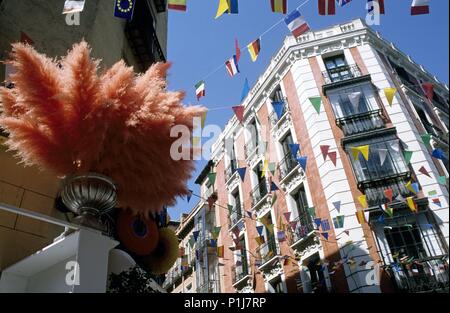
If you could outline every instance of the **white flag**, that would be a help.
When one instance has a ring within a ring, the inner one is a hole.
[[[64,4],[63,13],[61,14],[71,14],[83,11],[85,3],[85,0],[66,0]]]
[[[399,142],[400,141],[396,140],[390,143],[390,147],[396,152],[399,152],[400,147],[399,146]]]
[[[380,165],[383,166],[384,163],[387,155],[388,150],[386,149],[378,149],[380,161]]]
[[[358,112],[359,102],[360,102],[361,92],[356,92],[348,94],[348,97],[356,112],[357,110]]]

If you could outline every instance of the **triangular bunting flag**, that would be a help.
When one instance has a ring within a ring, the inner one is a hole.
[[[439,198],[433,198],[432,201],[432,203],[440,207],[441,207],[441,202]]]
[[[384,91],[385,95],[390,106],[392,106],[393,101],[395,93],[397,92],[397,90],[396,88],[388,87],[390,88],[385,88]]]
[[[280,119],[282,117],[285,104],[284,101],[275,101],[277,102],[272,102],[272,105],[274,110],[276,114],[278,119]]]
[[[357,221],[358,219],[359,224],[364,224],[365,222],[365,218],[364,211],[360,210],[359,209],[356,213]]]
[[[241,102],[243,102],[245,98],[246,98],[250,91],[250,88],[249,83],[247,78],[245,78],[245,80],[241,96]]]
[[[205,82],[203,81],[199,81],[195,86],[196,92],[196,96],[198,102],[202,96],[203,98],[206,94],[205,89]]]
[[[263,236],[258,236],[260,237],[255,237],[255,240],[259,246],[262,245],[265,241]]]
[[[248,217],[248,218],[252,218],[252,214],[253,216],[252,211],[249,211],[247,210],[245,211]]]
[[[431,178],[431,177],[428,172],[423,165],[418,171],[424,175],[425,175]]]
[[[237,62],[241,61],[240,60],[241,55],[241,51],[239,45],[238,39],[236,37],[235,39],[235,53]],[[233,12],[228,12],[231,13],[238,13],[238,5],[237,1],[239,0],[231,0],[231,3],[229,3],[230,9],[229,11],[231,11],[234,9],[236,10]]]
[[[360,195],[358,198],[358,200],[362,206],[363,208],[367,208],[368,206],[366,199],[366,195]]]
[[[219,4],[215,18],[216,19],[222,15],[223,14],[230,9],[229,5],[227,0],[219,0]]]
[[[296,229],[298,221],[293,221],[289,222],[291,228],[294,230]]]
[[[434,94],[434,87],[432,83],[423,83],[422,86],[424,90],[426,97],[431,101],[433,100]]]
[[[379,223],[384,224],[385,224],[385,219],[383,214],[381,214],[377,220]]]
[[[288,222],[289,224],[290,220],[291,212],[286,212],[282,214],[284,215],[286,222]]]
[[[256,226],[257,231],[260,236],[262,236],[263,232],[264,226]]]
[[[417,207],[413,199],[413,197],[407,197],[406,201],[407,201],[408,206],[411,210],[413,212],[417,212]]]
[[[297,160],[303,170],[306,172],[307,164],[307,156],[300,156],[302,157],[297,157]]]
[[[239,168],[235,171],[237,171],[240,177],[242,182],[244,181],[246,172],[246,167],[241,167],[243,168]]]
[[[382,148],[378,149],[380,162],[380,165],[383,166],[384,162],[385,162],[388,150],[386,149],[380,149]]]
[[[389,201],[390,202],[394,201],[393,200],[393,190],[390,188],[387,189],[386,190],[385,188],[384,193],[386,197]]]
[[[366,161],[370,160],[369,159],[369,145],[363,145],[365,146],[350,147],[352,154],[353,158],[356,160],[357,160],[360,153],[361,153]]]
[[[431,135],[427,133],[423,134],[421,136],[422,141],[427,147],[431,147],[430,143],[431,137]]]
[[[214,185],[214,184],[216,180],[216,173],[214,172],[210,172],[212,173],[208,173],[207,178],[208,176],[209,182],[212,184],[210,185]]]
[[[428,192],[429,197],[430,196],[434,196],[437,195],[437,191],[436,190],[432,190]]]
[[[277,234],[277,238],[279,242],[283,242],[287,240],[286,239],[285,232],[283,231],[278,231]]]
[[[309,215],[312,217],[315,217],[316,215],[315,211],[315,207],[309,207],[307,210]]]
[[[279,190],[278,186],[273,182],[271,182],[270,192]]]
[[[334,166],[336,166],[337,162],[336,164],[337,160],[337,152],[335,151],[331,151],[333,152],[329,152],[328,155]]]
[[[315,224],[317,229],[319,229],[321,225],[322,220],[320,219],[322,218],[315,218],[314,221]]]
[[[196,242],[198,238],[200,231],[194,231],[193,234],[194,241]]]
[[[241,123],[242,123],[244,114],[244,108],[241,104],[240,106],[233,106],[232,108],[236,116],[237,120]]]
[[[333,222],[334,226],[336,229],[343,228],[344,226],[344,221],[345,217],[344,215],[340,215],[333,218]]]
[[[324,161],[325,161],[329,151],[330,146],[328,145],[321,145],[320,147],[321,151]]]
[[[411,192],[415,194],[417,193],[414,187],[413,188],[413,184],[412,181],[410,181],[406,184],[406,188]]]
[[[348,96],[349,100],[352,105],[354,109],[354,112],[357,113],[359,112],[359,105],[361,96],[361,92],[355,92],[348,94]]]
[[[337,201],[332,203],[334,207],[335,207],[338,212],[339,213],[340,213],[341,203],[341,201]]]
[[[187,199],[188,204],[193,194],[193,191],[189,189],[188,191],[187,198]]]
[[[443,161],[445,159],[445,155],[442,149],[438,148],[437,148],[433,150],[431,154],[433,158],[434,157],[435,158]]]
[[[298,144],[290,144],[287,146],[289,146],[291,153],[296,159],[297,155],[297,154],[300,148],[300,145]]]
[[[406,149],[403,153],[406,164],[409,164],[411,160],[413,152],[411,151],[407,151]]]
[[[328,240],[329,236],[329,234],[325,232],[322,232],[321,235],[326,239],[324,240]]]
[[[322,98],[320,97],[310,97],[309,100],[317,112],[318,113],[320,113],[321,107]]]

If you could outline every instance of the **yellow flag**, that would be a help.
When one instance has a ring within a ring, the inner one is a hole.
[[[410,181],[406,184],[406,188],[413,193],[416,194],[416,192],[412,186],[412,182]]]
[[[388,87],[390,88],[385,88],[384,91],[386,97],[390,106],[392,106],[393,99],[395,94],[397,91],[397,89],[396,88]]]
[[[216,19],[222,15],[223,14],[230,9],[229,6],[228,1],[226,0],[219,0],[219,4],[215,19]]]
[[[200,142],[200,137],[194,137],[193,136],[192,141],[193,146],[198,146]]]
[[[360,152],[361,151],[357,148],[359,147],[351,147],[351,152],[354,159],[357,160]]]
[[[360,210],[359,209],[356,213],[357,221],[358,219],[359,224],[364,224],[365,220],[365,218],[364,211]]]
[[[267,158],[264,162],[263,169],[262,168],[262,173],[261,177],[265,177],[266,173],[268,169],[268,162]]]
[[[416,204],[415,203],[413,199],[413,197],[409,197],[405,200],[407,200],[407,203],[409,207],[412,210],[410,211],[416,212],[417,210]]]
[[[369,158],[369,145],[364,145],[366,146],[360,146],[358,147],[359,151],[363,154],[363,156],[367,162]]]
[[[201,119],[201,129],[203,129],[205,125],[206,115],[207,115],[207,111],[206,111],[202,114]]]
[[[363,207],[363,208],[367,208],[368,207],[366,199],[366,195],[362,195],[358,197],[359,202],[360,202]]]

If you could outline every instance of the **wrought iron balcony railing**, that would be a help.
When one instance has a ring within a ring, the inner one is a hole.
[[[227,167],[224,172],[225,176],[225,181],[227,182],[236,171],[237,169],[237,161],[234,159],[232,159]]]
[[[280,181],[286,177],[291,171],[295,169],[298,164],[297,160],[296,160],[292,154],[293,153],[287,153],[279,163],[278,166],[278,175],[279,181]]]
[[[406,173],[396,174],[395,173],[390,176],[380,178],[366,181],[362,182],[359,182],[360,190],[361,188],[366,196],[367,203],[370,207],[374,206],[378,206],[383,204],[389,201],[386,197],[385,190],[392,189],[393,193],[393,198],[396,198],[399,194],[403,197],[407,197],[411,195],[411,191],[406,188],[406,184],[410,181],[411,176],[409,172]]]
[[[210,280],[200,285],[196,288],[196,292],[199,293],[220,293],[219,282],[219,280]]]
[[[258,184],[258,185],[254,187],[254,189],[250,192],[252,199],[252,208],[268,194],[268,190],[266,180],[263,178]]]
[[[291,246],[295,244],[301,240],[307,238],[313,231],[314,233],[314,225],[312,219],[308,214],[302,214],[295,219],[290,223],[297,222],[296,225],[295,229],[292,229],[292,234],[289,239],[289,243]]]
[[[359,114],[338,118],[336,119],[336,123],[343,131],[345,136],[347,136],[365,132],[379,129],[385,127],[385,118],[382,113],[382,109],[377,109],[379,110],[375,110]]]
[[[236,203],[232,210],[229,213],[229,229],[233,228],[243,217],[243,210],[241,205],[240,200],[236,200]]]
[[[414,260],[407,264],[395,263],[390,265],[389,269],[394,279],[394,281],[399,291],[411,293],[428,292],[448,292],[449,288],[449,276],[448,261],[445,259],[449,256],[440,256],[438,257],[434,257],[422,259]]]
[[[263,266],[273,258],[279,254],[278,246],[277,245],[274,237],[270,235],[267,239],[267,241],[262,244],[257,248],[256,252],[259,256],[261,260],[261,266]]]
[[[246,257],[242,257],[241,259],[241,263],[243,263],[239,266],[233,265],[232,268],[233,277],[232,275],[233,283],[234,284],[235,284],[241,281],[250,274],[250,273]]]
[[[349,65],[337,67],[333,69],[329,69],[326,71],[322,72],[323,77],[325,81],[325,84],[331,84],[351,79],[362,76],[362,74],[358,66],[356,64],[354,65]]]

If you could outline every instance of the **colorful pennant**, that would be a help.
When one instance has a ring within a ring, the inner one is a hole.
[[[397,92],[397,89],[392,87],[387,87],[389,88],[385,88],[384,91],[385,95],[390,106],[392,106],[393,101],[395,93]]]
[[[411,6],[411,15],[416,15],[429,14],[429,0],[413,0]]]
[[[394,201],[393,200],[393,192],[392,188],[387,188],[389,189],[385,189],[384,192],[384,193],[386,197],[389,201],[390,202]]]
[[[340,213],[341,203],[341,201],[337,201],[332,203],[334,207],[335,207],[338,212],[339,213]]]
[[[237,119],[240,123],[242,123],[244,115],[244,106],[240,105],[238,106],[233,106],[232,108]]]
[[[130,0],[126,1],[116,0],[115,3],[115,7],[114,16],[120,18],[126,19],[128,20],[132,20],[133,15],[134,11],[135,3],[136,0]]]
[[[324,160],[325,162],[329,151],[330,146],[328,145],[320,145],[321,152]]]
[[[226,61],[225,64],[228,74],[232,77],[234,76],[240,72],[238,67],[236,55],[233,55],[233,57]]]
[[[423,134],[421,136],[422,141],[427,147],[431,147],[430,143],[431,139],[431,135],[427,133]]]
[[[288,15],[284,20],[289,30],[290,30],[294,37],[298,37],[310,30],[309,26],[302,16],[301,16],[300,12],[297,9],[288,14]]]
[[[287,10],[287,0],[270,0],[271,8],[272,12],[286,14]]]
[[[239,168],[235,171],[237,171],[240,177],[242,182],[244,181],[246,172],[246,168],[244,167],[240,168]]]
[[[328,155],[334,166],[336,166],[337,162],[336,164],[337,160],[337,153],[336,151],[332,151],[328,153]]]
[[[335,0],[318,0],[318,9],[319,15],[335,15]]]
[[[306,172],[307,164],[307,156],[299,156],[301,157],[297,157],[297,161],[300,165],[302,169]]]
[[[417,206],[413,199],[413,197],[407,197],[406,199],[408,206],[412,212],[417,212]]]
[[[431,154],[431,156],[437,159],[444,161],[445,159],[446,158],[443,150],[439,148],[436,148],[435,150],[434,148]]]
[[[229,9],[224,12],[226,14],[237,14],[239,13],[238,6],[238,0],[227,0]]]
[[[196,96],[198,102],[202,96],[203,98],[206,94],[205,89],[205,83],[203,80],[199,82],[195,85],[196,92]]]
[[[380,148],[381,149],[378,149],[379,156],[380,162],[380,164],[382,167],[386,159],[388,151],[389,150]]]
[[[257,59],[260,52],[261,46],[261,42],[260,37],[249,44],[247,47],[249,53],[252,61],[255,62]]]
[[[368,161],[369,157],[369,145],[363,145],[365,146],[350,147],[353,158],[356,160],[358,159],[360,153],[361,153],[366,161]]]
[[[186,0],[168,0],[168,9],[180,11],[186,11],[187,9]]]
[[[297,154],[300,148],[300,145],[298,144],[290,144],[287,146],[289,146],[291,153],[293,157],[297,158]]]
[[[215,184],[217,174],[214,172],[209,173],[207,175],[208,179],[212,186],[213,185]]]
[[[344,215],[340,215],[333,218],[333,222],[334,226],[336,229],[343,228],[344,226],[344,221],[345,217]]]
[[[362,206],[363,208],[367,208],[368,206],[366,198],[366,195],[360,195],[358,198],[358,200]]]
[[[310,97],[309,100],[314,108],[319,115],[321,108],[322,99],[319,95],[318,97]]]
[[[284,109],[285,104],[284,101],[276,101],[271,103],[275,112],[277,116],[278,120],[282,117]]]
[[[429,173],[425,168],[426,167],[422,166],[421,167],[418,171],[424,175],[425,175],[431,178],[430,174]]]
[[[220,17],[223,14],[230,9],[229,6],[228,1],[226,0],[219,0],[219,3],[217,11],[215,18],[216,19]]]
[[[250,88],[249,83],[247,78],[245,78],[245,80],[241,96],[241,102],[243,102],[245,98],[246,98],[250,91]]]
[[[413,151],[410,151],[404,150],[403,153],[406,165],[407,163],[408,165],[411,161],[412,155],[413,155]]]

